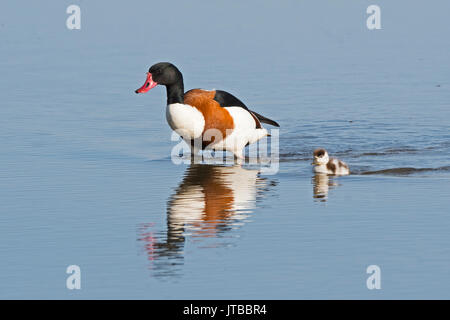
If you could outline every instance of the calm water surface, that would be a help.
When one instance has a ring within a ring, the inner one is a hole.
[[[65,28],[65,9],[70,3],[39,2],[35,4],[7,1],[0,15],[0,77],[0,298],[365,298],[450,298],[450,197],[450,73],[449,2],[439,1],[429,7],[422,1],[381,1],[383,30],[367,31],[365,24],[367,1],[337,5],[335,1],[270,3],[252,2],[236,4],[196,1],[174,5],[139,0],[133,5],[82,2],[82,30],[70,31]],[[163,59],[175,63],[184,74],[186,88],[202,87],[224,89],[240,97],[250,108],[281,123],[279,169],[275,175],[266,174],[257,166],[224,166],[212,164],[176,165],[169,158],[175,143],[165,119],[165,89],[157,87],[145,95],[135,95],[133,90],[142,85],[148,66]],[[354,174],[344,177],[314,176],[310,166],[312,149],[321,146],[348,163]],[[68,291],[65,286],[67,265],[78,264],[82,271],[82,290]],[[366,266],[378,264],[382,271],[382,290],[367,290]],[[207,16],[204,12],[223,12]]]

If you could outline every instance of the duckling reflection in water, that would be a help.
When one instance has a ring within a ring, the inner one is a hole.
[[[259,176],[260,171],[247,169],[240,166],[225,166],[198,164],[192,164],[188,168],[183,179],[173,195],[169,198],[167,206],[167,232],[151,233],[151,229],[155,227],[142,229],[143,223],[140,229],[140,240],[145,241],[144,248],[154,267],[163,273],[174,269],[175,265],[182,264],[184,253],[184,245],[187,237],[194,239],[209,238],[219,238],[224,232],[239,227],[256,207],[257,198],[267,191],[268,183],[267,179]]]
[[[316,173],[313,178],[312,180],[313,186],[313,198],[317,200],[318,201],[323,201],[323,202],[327,201],[328,197],[329,190],[339,185],[334,180],[333,182],[333,178],[326,174],[320,173]]]

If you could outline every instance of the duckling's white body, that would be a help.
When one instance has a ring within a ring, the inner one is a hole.
[[[348,175],[350,172],[348,166],[343,162],[337,159],[333,158],[330,158],[327,164],[316,165],[313,170],[317,173],[329,174],[336,175]]]
[[[324,149],[316,149],[314,152],[314,160],[313,165],[315,165],[314,170],[317,174],[318,173],[333,175],[347,175],[351,173],[347,164],[340,160],[335,158],[329,158],[327,151]]]

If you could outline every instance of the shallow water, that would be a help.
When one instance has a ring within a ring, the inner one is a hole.
[[[318,4],[304,2],[231,4],[193,1],[175,6],[138,0],[136,5],[93,3],[82,3],[82,30],[70,31],[65,28],[66,5],[44,1],[21,8],[17,1],[6,2],[0,17],[1,60],[0,157],[0,298],[425,298],[449,298],[450,228],[449,210],[450,168],[450,83],[448,2],[438,0],[433,8],[420,1],[381,1],[383,30],[369,31],[365,28],[365,10],[370,3],[365,1],[337,6],[333,0]],[[223,89],[237,95],[252,109],[280,123],[279,170],[276,174],[263,173],[258,165],[226,166],[212,164],[176,165],[169,158],[174,144],[164,115],[165,91],[158,87],[145,95],[135,95],[133,90],[142,85],[148,66],[159,60],[170,60],[183,70],[186,88],[202,87]],[[322,147],[349,164],[353,175],[345,177],[314,176],[311,169],[312,149]],[[66,267],[75,263],[82,269],[82,290],[66,290]],[[382,270],[382,290],[366,289],[366,267],[375,264]],[[223,12],[211,16],[204,12]]]

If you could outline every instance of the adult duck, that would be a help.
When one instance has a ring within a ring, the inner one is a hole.
[[[215,150],[225,150],[233,153],[236,158],[243,159],[243,150],[247,144],[256,142],[262,138],[269,135],[268,131],[260,124],[264,123],[279,127],[278,123],[248,109],[244,103],[230,93],[220,90],[212,90],[194,89],[184,92],[183,76],[177,67],[167,62],[162,62],[151,66],[147,74],[147,78],[143,86],[134,92],[143,94],[158,85],[166,85],[167,97],[166,119],[171,128],[179,134],[191,147],[193,155],[201,149],[209,148]]]

